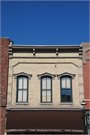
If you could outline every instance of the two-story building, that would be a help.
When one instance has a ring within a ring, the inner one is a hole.
[[[9,49],[9,60],[8,83],[7,98],[6,117],[6,126],[5,131],[7,134],[20,133],[24,134],[29,133],[84,133],[83,116],[82,108],[81,103],[84,98],[83,74],[82,61],[82,44],[80,45],[13,45],[13,42],[10,42]]]

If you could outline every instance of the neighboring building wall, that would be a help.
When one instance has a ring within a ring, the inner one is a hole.
[[[76,106],[80,107],[81,106],[81,102],[84,98],[83,83],[83,78],[82,63],[82,59],[79,59],[79,54],[78,52],[66,53],[65,52],[63,53],[59,51],[58,56],[59,57],[57,57],[55,52],[48,52],[48,59],[47,56],[47,51],[43,52],[38,50],[37,49],[36,52],[35,56],[33,56],[33,51],[27,52],[28,53],[23,52],[19,53],[17,51],[15,52],[13,51],[12,59],[9,60],[9,68],[8,87],[8,91],[7,102],[7,106],[45,106],[45,104],[40,104],[40,99],[41,91],[40,86],[41,88],[40,81],[37,76],[39,74],[41,74],[47,72],[51,74],[55,74],[56,76],[52,82],[52,103],[54,103],[47,106]],[[72,90],[73,104],[67,103],[69,104],[60,104],[61,99],[60,94],[60,81],[57,76],[57,74],[61,74],[65,72],[69,72],[67,73],[75,74],[75,78],[73,79],[72,80]],[[32,74],[32,76],[30,80],[29,79],[28,100],[28,104],[16,104],[16,99],[17,83],[17,79],[14,78],[14,74],[20,73],[23,72],[28,74]],[[29,57],[31,58],[26,58]],[[24,58],[21,58],[22,57]],[[54,57],[56,58],[53,58]],[[61,57],[63,58],[60,58]]]
[[[85,108],[88,109],[90,109],[90,61],[86,61],[86,65],[83,65],[83,73],[84,79],[83,77],[84,81],[84,100],[86,104]],[[90,51],[89,52],[90,54]]]
[[[7,88],[8,74],[8,54],[9,42],[9,38],[0,38],[1,53],[0,51],[1,55],[1,59],[0,64],[1,64],[0,69],[0,78],[1,76],[0,81],[1,81],[0,84],[0,104],[1,102],[0,107],[0,116],[1,114],[0,119],[0,123],[1,121],[0,128],[0,134],[4,135],[2,134],[4,134],[5,126],[5,110],[7,102]]]
[[[89,123],[89,127],[87,128],[88,130],[88,134],[90,134],[90,43],[83,43],[85,42],[82,43],[83,49],[83,74],[84,88],[84,100],[86,104],[85,108],[86,110],[87,124],[88,122],[87,126]]]
[[[84,108],[89,109],[90,109],[90,43],[82,43],[83,49],[83,73],[84,87],[84,100],[86,103],[86,107]]]

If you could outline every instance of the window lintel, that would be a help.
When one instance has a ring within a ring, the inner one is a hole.
[[[72,73],[64,72],[66,73],[58,74],[57,76],[59,80],[60,78],[65,76],[72,77],[73,80],[75,76],[75,74],[70,74]]]
[[[43,77],[48,76],[53,78],[51,79],[54,79],[56,75],[45,72],[45,73],[37,75],[38,79],[42,79],[40,78]]]
[[[31,74],[27,74],[27,73],[22,72],[20,73],[14,74],[14,78],[17,79],[17,77],[21,76],[25,76],[29,78],[30,80],[32,76]]]

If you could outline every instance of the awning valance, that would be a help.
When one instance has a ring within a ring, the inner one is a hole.
[[[75,130],[80,131],[78,130],[82,131],[84,130],[83,123],[83,113],[80,111],[45,111],[41,110],[37,111],[38,110],[34,111],[36,110],[32,111],[8,111],[7,117],[6,128],[7,132],[9,130],[33,130],[31,129],[40,130],[42,129],[43,131],[44,129],[47,130],[73,130],[73,131]]]

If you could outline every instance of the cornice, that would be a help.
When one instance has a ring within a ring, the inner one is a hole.
[[[58,48],[66,49],[70,49],[77,48],[77,49],[81,46],[79,45],[12,45],[12,48],[15,49],[26,49],[24,48],[29,49],[27,48],[32,49],[60,49]]]

